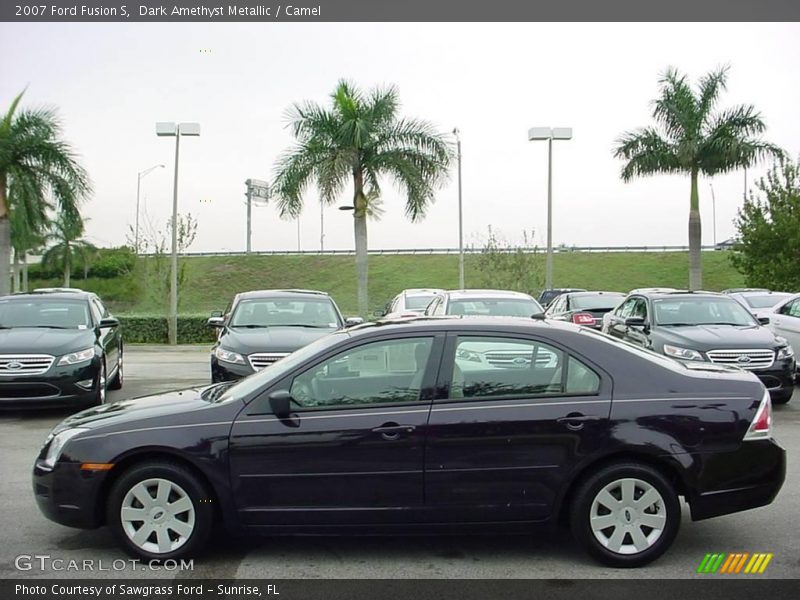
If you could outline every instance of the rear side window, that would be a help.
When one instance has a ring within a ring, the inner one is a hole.
[[[475,399],[500,397],[515,398],[555,395],[593,395],[599,393],[600,379],[596,373],[577,359],[552,346],[538,341],[496,337],[459,336],[457,340],[449,398]]]

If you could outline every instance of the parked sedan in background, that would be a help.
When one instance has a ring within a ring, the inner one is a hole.
[[[770,319],[769,328],[777,335],[787,339],[794,351],[796,357],[800,355],[800,294],[796,294],[788,297],[780,302],[772,308],[771,312],[764,315]],[[797,378],[800,378],[800,364],[798,364]]]
[[[678,292],[656,293],[631,294],[613,311],[604,326],[605,333],[681,361],[694,362],[706,361],[736,367],[750,371],[758,377],[770,392],[774,403],[781,404],[791,400],[794,389],[795,355],[786,339],[775,335],[737,302],[726,295],[709,292]]]
[[[199,552],[218,520],[232,533],[423,533],[427,535],[463,529],[553,536],[556,524],[568,522],[579,545],[600,562],[617,567],[636,567],[655,560],[670,547],[680,526],[682,495],[694,521],[768,505],[777,496],[785,477],[786,453],[772,437],[770,397],[752,374],[707,363],[684,365],[569,323],[515,318],[420,318],[369,324],[328,335],[243,381],[126,400],[74,415],[54,428],[35,460],[32,480],[36,502],[47,518],[75,528],[109,526],[120,546],[142,559],[172,560]],[[514,347],[526,364],[468,369],[470,353],[477,347]]]
[[[0,297],[0,406],[28,407],[49,406],[62,406],[80,408],[105,402],[107,388],[120,389],[123,383],[123,341],[118,320],[110,314],[100,299],[94,294],[72,288],[68,291],[54,288],[31,293]]]
[[[541,292],[537,301],[546,309],[559,295],[570,292],[577,292],[588,291],[581,288],[554,288],[552,289],[546,289]]]
[[[389,318],[401,316],[417,316],[423,314],[430,303],[437,294],[441,294],[446,291],[442,289],[430,288],[424,289],[419,288],[415,289],[407,289],[402,291],[389,302],[381,315]]]
[[[548,307],[545,314],[548,318],[557,320],[566,321],[596,329],[601,329],[604,315],[610,312],[619,305],[627,297],[623,293],[600,291],[590,291],[586,292],[570,292],[559,295]]]
[[[774,307],[781,302],[790,298],[792,294],[784,292],[776,292],[768,290],[752,290],[737,291],[729,293],[730,297],[734,299],[757,317],[769,317]]]
[[[467,289],[469,290],[455,290],[437,294],[426,309],[425,314],[431,316],[448,315],[530,317],[544,312],[542,306],[531,296],[522,292],[495,290]]]
[[[208,320],[208,325],[221,329],[211,352],[211,382],[218,382],[238,379],[249,375],[287,356],[296,350],[336,330],[361,323],[364,319],[356,318],[344,319],[332,298],[327,293],[311,290],[260,290],[237,294],[224,314],[213,316]]]

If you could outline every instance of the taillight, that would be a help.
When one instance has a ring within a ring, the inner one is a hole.
[[[772,437],[772,418],[770,394],[765,390],[753,421],[744,437],[744,441],[764,439],[768,439]]]
[[[576,324],[581,325],[594,326],[596,322],[595,318],[591,314],[585,313],[575,313],[572,317],[572,322]]]

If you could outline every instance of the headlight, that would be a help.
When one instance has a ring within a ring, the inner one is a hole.
[[[58,362],[58,366],[79,364],[91,360],[95,355],[95,348],[91,347],[83,350],[62,356]]]
[[[51,470],[60,457],[64,448],[69,440],[76,435],[88,431],[85,427],[64,430],[53,436],[48,448],[45,460],[39,464]]]
[[[791,346],[787,346],[778,348],[777,355],[777,360],[789,359],[794,356],[794,352]]]
[[[697,360],[701,361],[705,359],[703,357],[698,351],[669,345],[665,344],[663,348],[665,355],[675,358],[686,360]]]
[[[222,361],[237,364],[245,364],[245,361],[241,354],[218,347],[215,349],[214,353],[217,358]]]
[[[459,349],[456,354],[456,358],[462,360],[474,362],[482,362],[481,357],[478,353],[470,350]]]

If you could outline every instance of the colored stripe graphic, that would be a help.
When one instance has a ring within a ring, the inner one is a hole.
[[[764,573],[769,563],[773,557],[773,553],[745,553],[707,553],[702,560],[697,569],[696,573],[711,574],[737,574],[741,573],[748,574],[760,574]]]

